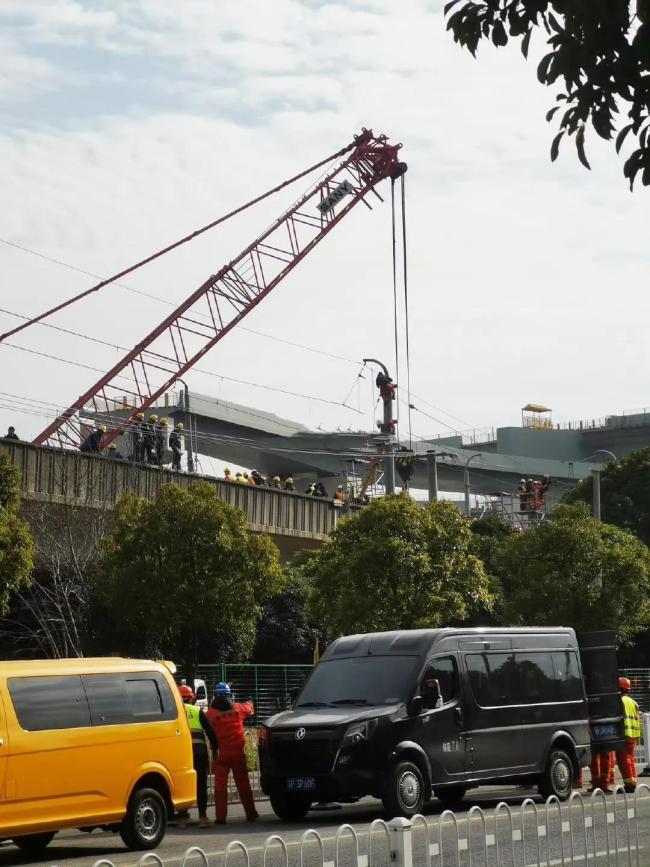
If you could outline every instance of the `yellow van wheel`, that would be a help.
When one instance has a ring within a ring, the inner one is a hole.
[[[37,854],[48,846],[54,837],[54,833],[42,833],[40,834],[34,834],[17,837],[13,839],[14,844],[23,851],[29,854]]]
[[[167,809],[164,801],[159,792],[151,788],[142,788],[135,790],[130,799],[126,815],[120,828],[120,834],[125,845],[131,850],[143,850],[156,848],[165,836],[167,821]]]

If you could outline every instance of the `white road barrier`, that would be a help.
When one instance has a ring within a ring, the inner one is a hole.
[[[548,867],[572,865],[602,867],[641,867],[640,829],[650,827],[650,786],[641,784],[634,794],[626,794],[622,786],[617,786],[612,796],[606,797],[600,789],[587,797],[575,791],[563,805],[552,795],[544,804],[527,797],[518,808],[502,802],[488,812],[475,805],[463,816],[446,809],[438,816],[417,815],[410,820],[398,817],[388,822],[378,819],[362,831],[349,824],[340,825],[334,837],[325,838],[315,829],[305,830],[299,841],[288,842],[279,834],[268,836],[261,848],[261,867],[266,867],[271,856],[279,867],[290,867],[289,847],[299,847],[297,864],[302,867],[308,862],[316,867],[433,867]],[[251,867],[251,852],[259,853],[260,847],[251,850],[241,841],[232,839],[221,853],[209,856],[199,846],[192,846],[184,853],[180,867],[229,867],[230,862]],[[155,853],[145,853],[137,863],[137,867],[166,867],[163,859]],[[115,867],[109,859],[94,861],[93,867]]]

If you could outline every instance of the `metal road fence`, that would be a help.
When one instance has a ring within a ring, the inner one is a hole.
[[[270,835],[262,845],[250,848],[238,840],[230,840],[222,851],[209,855],[198,846],[189,847],[181,858],[173,857],[183,867],[191,862],[206,867],[253,866],[300,867],[308,863],[317,867],[487,867],[549,867],[591,863],[596,867],[640,867],[648,861],[640,856],[649,839],[650,788],[644,785],[628,796],[620,786],[609,799],[598,789],[588,798],[575,791],[567,803],[561,804],[553,795],[543,804],[527,798],[516,808],[502,801],[490,812],[474,805],[466,814],[458,815],[447,809],[437,816],[416,815],[411,821],[400,818],[387,822],[377,819],[361,831],[348,824],[341,825],[332,837],[324,837],[315,829],[305,830],[298,840],[288,841],[279,834]],[[147,853],[138,860],[137,867],[152,863],[165,867],[165,861],[154,853]],[[93,867],[114,867],[109,859],[94,862]]]
[[[311,672],[313,665],[230,664],[198,665],[195,676],[206,681],[209,700],[216,683],[223,681],[230,684],[236,700],[240,701],[249,698],[254,702],[255,714],[249,722],[253,725],[257,725],[264,719],[286,708],[290,690],[301,687]]]

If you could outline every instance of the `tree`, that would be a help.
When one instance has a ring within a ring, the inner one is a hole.
[[[494,605],[491,612],[490,625],[498,624],[501,613],[502,605],[504,575],[499,555],[502,546],[506,540],[515,534],[513,526],[495,514],[488,514],[481,518],[473,520],[470,526],[472,533],[471,549],[483,564],[489,579],[490,590],[494,598]]]
[[[495,46],[505,46],[510,38],[521,39],[521,52],[527,58],[532,34],[543,26],[548,36],[547,43],[551,49],[538,64],[537,75],[541,83],[550,86],[562,79],[564,88],[555,97],[558,104],[547,113],[548,122],[561,109],[559,129],[551,148],[551,159],[556,160],[561,139],[565,134],[574,137],[579,159],[585,167],[590,168],[585,152],[586,125],[589,121],[600,138],[611,140],[618,116],[626,110],[628,121],[621,129],[616,139],[617,153],[630,133],[637,138],[637,145],[624,164],[624,173],[632,189],[636,175],[641,170],[643,185],[650,185],[650,145],[648,138],[650,119],[650,0],[506,0],[453,0],[445,5],[445,15],[449,14],[447,28],[453,32],[454,40],[475,55],[480,39],[490,39]]]
[[[313,551],[299,551],[285,568],[286,582],[284,589],[278,594],[270,599],[265,606],[258,625],[255,649],[253,657],[256,662],[264,663],[307,664],[312,662],[317,639],[322,647],[325,639],[322,629],[310,612],[308,604],[312,589],[312,583],[305,571],[306,566],[314,555]]]
[[[554,520],[504,540],[499,554],[500,564],[505,576],[503,605],[505,621],[512,625],[563,625],[582,630],[614,629],[626,641],[650,623],[650,550],[632,534],[613,526],[595,521],[585,503],[573,505],[560,505],[554,510]]]
[[[18,516],[19,500],[18,484],[19,473],[6,455],[0,455],[0,614],[5,614],[8,610],[10,597],[21,588],[28,586],[34,558],[34,548],[29,528]]]
[[[623,528],[637,535],[641,540],[650,546],[650,447],[633,452],[619,461],[608,463],[601,473],[601,515],[604,521]],[[565,502],[584,502],[591,504],[593,500],[593,479],[589,478],[582,481],[564,497]]]
[[[234,636],[244,657],[251,652],[255,635],[255,625],[265,601],[282,588],[283,578],[277,547],[268,537],[248,534],[244,513],[220,500],[212,486],[204,482],[193,482],[185,490],[173,485],[162,485],[154,501],[127,495],[117,505],[112,529],[102,544],[102,574],[99,590],[113,619],[120,620],[124,628],[158,653],[178,659],[187,677],[192,677],[196,664],[214,651],[227,635]]]
[[[478,610],[489,609],[492,603],[487,577],[480,561],[471,552],[471,533],[468,523],[452,504],[435,501],[423,509],[407,496],[388,496],[374,501],[359,513],[341,522],[324,545],[304,567],[315,584],[311,604],[330,637],[348,633],[440,626],[451,621],[465,620]]]

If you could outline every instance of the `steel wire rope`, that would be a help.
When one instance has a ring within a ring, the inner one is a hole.
[[[392,238],[392,267],[393,289],[394,323],[394,341],[395,363],[395,382],[399,385],[399,351],[398,328],[398,308],[397,285],[397,266],[396,233],[395,198],[395,179],[391,177],[391,216]],[[400,431],[399,426],[399,399],[397,402],[397,441],[399,442]]]
[[[410,390],[410,338],[408,296],[408,272],[406,218],[405,187],[405,175],[401,174],[401,201],[402,221],[403,273],[405,316],[405,334],[406,356],[407,380],[408,420],[409,424],[409,448],[412,449],[411,391]]]
[[[197,237],[309,174],[319,168],[341,157],[356,145],[353,141],[345,147],[289,179],[263,193],[235,209],[134,264],[101,281],[97,284],[45,311],[41,314],[1,335],[0,343],[8,337],[21,331],[33,324],[42,320],[89,295],[133,272]]]

